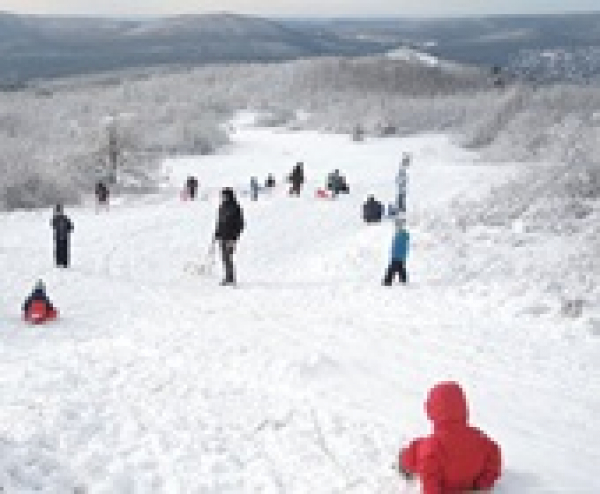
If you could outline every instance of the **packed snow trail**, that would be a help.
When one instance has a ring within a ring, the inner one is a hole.
[[[173,160],[167,164],[172,184],[155,197],[125,202],[102,215],[85,206],[71,211],[75,224],[72,271],[52,269],[49,211],[0,215],[0,288],[2,295],[0,310],[0,484],[7,493],[43,492],[116,493],[380,493],[419,492],[403,483],[392,469],[399,447],[413,436],[429,431],[422,406],[429,386],[442,379],[456,379],[464,385],[471,403],[473,421],[500,442],[506,469],[498,493],[597,493],[600,487],[597,477],[600,399],[598,340],[564,326],[517,314],[500,292],[494,310],[475,293],[461,292],[438,277],[445,259],[431,258],[430,237],[419,228],[419,215],[444,210],[456,196],[478,196],[514,173],[514,167],[485,166],[441,136],[377,140],[354,145],[348,137],[239,127],[234,144],[218,156]],[[309,182],[301,199],[287,198],[285,185],[254,203],[243,197],[247,227],[238,250],[239,289],[217,288],[218,279],[189,276],[182,269],[188,261],[201,260],[212,238],[219,188],[228,184],[245,191],[253,174],[263,180],[272,171],[280,182],[296,161],[305,161]],[[370,192],[387,202],[393,200],[395,175],[401,152],[413,151],[409,198],[413,247],[409,267],[411,286],[388,289],[380,286],[392,233],[391,223],[368,227],[360,222],[360,206]],[[22,325],[18,308],[38,277],[43,277],[63,316],[59,322],[41,328]],[[314,190],[334,167],[346,174],[353,194],[335,201],[315,201]],[[209,200],[189,204],[179,201],[179,189],[189,173],[197,174]]]

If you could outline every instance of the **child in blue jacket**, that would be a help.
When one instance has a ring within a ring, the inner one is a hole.
[[[398,276],[401,283],[406,284],[408,280],[407,281],[406,263],[409,251],[410,239],[410,235],[406,228],[405,222],[404,218],[398,218],[395,223],[396,231],[392,242],[391,257],[391,261],[386,273],[383,283],[386,286],[391,286],[396,275]]]

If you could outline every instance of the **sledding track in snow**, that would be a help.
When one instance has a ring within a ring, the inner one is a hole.
[[[157,201],[126,203],[101,216],[85,208],[75,210],[74,268],[66,273],[52,270],[48,212],[0,216],[1,309],[0,360],[0,435],[7,443],[0,442],[0,482],[9,492],[164,493],[381,493],[410,492],[391,470],[399,444],[428,429],[421,408],[427,388],[439,379],[456,378],[465,385],[473,405],[474,420],[503,444],[507,472],[498,493],[596,493],[600,487],[596,479],[598,429],[595,418],[600,409],[597,346],[562,328],[550,328],[534,317],[516,317],[499,296],[496,308],[476,295],[442,284],[436,268],[445,260],[429,258],[427,233],[419,231],[418,214],[443,209],[456,195],[480,194],[513,172],[511,168],[473,165],[474,157],[453,147],[445,138],[433,136],[402,140],[373,140],[357,146],[346,137],[246,128],[235,134],[236,143],[219,156],[172,161],[173,184],[179,185],[188,173],[196,173],[203,185],[215,190],[227,184],[244,190],[252,173],[264,178],[271,171],[280,179],[298,159],[306,162],[309,183],[305,197],[290,200],[282,187],[254,204],[243,198],[248,226],[238,254],[240,288],[217,288],[218,278],[200,278],[183,273],[185,262],[202,258],[212,235],[217,197],[213,195],[205,202],[181,203],[176,189],[165,189]],[[391,201],[397,158],[406,149],[414,151],[416,164],[411,171],[411,196],[414,243],[410,287],[387,290],[380,286],[391,234],[391,224],[369,227],[360,224],[360,205],[369,192]],[[60,322],[43,328],[24,327],[18,320],[18,306],[37,277],[43,275],[64,316]],[[334,202],[315,202],[312,191],[337,166],[347,173],[354,194]],[[565,458],[578,457],[576,470]]]

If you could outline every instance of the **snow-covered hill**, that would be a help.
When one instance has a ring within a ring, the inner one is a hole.
[[[345,136],[248,128],[238,124],[233,143],[216,156],[173,160],[164,167],[173,181],[158,196],[123,200],[108,214],[97,215],[86,205],[71,211],[75,224],[72,271],[60,272],[52,268],[48,211],[0,215],[0,263],[0,484],[7,493],[282,493],[378,493],[419,492],[399,480],[391,468],[400,445],[428,429],[422,406],[427,387],[449,377],[463,382],[472,403],[472,418],[503,445],[505,472],[497,493],[598,493],[600,382],[598,375],[598,336],[582,331],[570,321],[517,313],[515,302],[492,279],[486,294],[462,289],[443,277],[443,265],[456,259],[449,234],[446,254],[438,245],[440,228],[421,219],[447,215],[455,198],[476,200],[517,173],[513,166],[472,165],[477,156],[456,148],[443,136],[372,140],[356,145]],[[218,288],[218,279],[189,276],[181,269],[188,260],[202,259],[212,234],[218,188],[228,184],[245,191],[250,175],[283,177],[297,160],[305,161],[309,180],[305,197],[289,199],[283,186],[254,204],[243,198],[248,227],[239,249],[239,289]],[[401,151],[413,151],[409,221],[413,235],[410,287],[381,288],[392,224],[368,227],[360,222],[360,205],[369,192],[391,201],[394,176]],[[38,276],[44,278],[63,315],[59,322],[45,327],[25,327],[19,320],[19,305]],[[312,192],[336,166],[347,174],[353,194],[334,202],[314,200]],[[209,200],[191,204],[178,201],[178,188],[188,173],[196,173]]]
[[[434,67],[438,66],[440,64],[440,60],[436,57],[427,53],[406,47],[402,47],[391,51],[387,53],[387,56],[392,59],[408,61],[416,63],[421,63],[427,66]]]
[[[590,46],[588,47],[569,47],[541,50],[523,50],[513,56],[507,67],[509,72],[519,78],[536,82],[541,84],[560,83],[566,82],[580,84],[587,84],[592,83],[596,86],[600,81],[600,46]]]

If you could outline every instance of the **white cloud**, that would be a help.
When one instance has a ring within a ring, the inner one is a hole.
[[[321,16],[392,16],[396,17],[413,16],[483,15],[491,14],[561,12],[568,10],[597,10],[600,6],[597,0],[571,0],[566,8],[564,0],[494,0],[340,0],[221,0],[215,9],[215,2],[204,0],[133,0],[125,2],[121,0],[3,0],[0,8],[7,11],[41,14],[70,14],[126,16],[171,15],[207,12],[218,10],[270,16],[300,16],[304,17]]]

